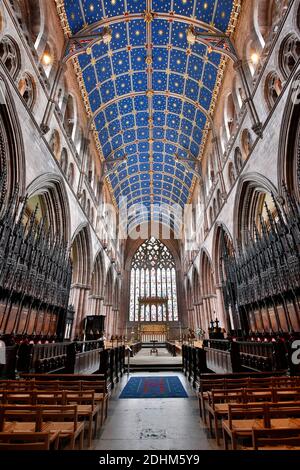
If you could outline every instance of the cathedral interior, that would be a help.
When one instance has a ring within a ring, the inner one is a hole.
[[[300,175],[300,0],[1,0],[0,13],[0,450],[57,449],[163,449],[221,450],[226,449],[300,449]]]

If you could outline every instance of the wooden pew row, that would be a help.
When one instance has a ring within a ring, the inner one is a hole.
[[[300,377],[277,376],[268,376],[264,375],[256,376],[248,376],[235,378],[234,376],[218,376],[214,377],[209,374],[209,378],[201,380],[198,398],[199,396],[199,404],[200,416],[206,423],[205,404],[208,398],[208,392],[214,389],[242,388],[270,386],[272,387],[281,385],[282,386],[300,386]]]
[[[261,429],[252,429],[252,450],[264,450],[262,451],[271,450],[300,450],[300,429],[285,428],[277,429],[272,429],[265,428]],[[249,447],[244,447],[245,450],[250,450]]]
[[[46,450],[50,450],[51,440],[51,432],[36,432],[32,433],[28,432],[24,433],[18,433],[0,432],[0,451],[12,451],[37,450],[41,451]],[[55,441],[58,441],[57,436]]]
[[[49,444],[54,443],[54,449],[58,449],[60,442],[67,440],[69,443],[69,447],[71,450],[75,449],[75,444],[78,439],[79,450],[83,449],[84,439],[84,422],[78,422],[78,409],[77,405],[62,406],[48,405],[41,406],[19,405],[0,405],[0,431],[3,437],[6,434],[17,434],[20,439],[21,433],[29,434],[42,433],[49,433]]]
[[[219,444],[219,440],[218,427],[219,421],[225,419],[228,414],[229,406],[231,404],[249,404],[267,402],[273,403],[288,404],[294,402],[300,402],[300,387],[296,388],[261,388],[239,389],[213,390],[209,393],[207,409],[209,420],[209,428],[212,435],[212,421],[214,424],[214,433],[218,446]]]
[[[29,407],[46,407],[50,412],[58,406],[62,410],[69,406],[76,406],[76,413],[79,420],[87,422],[88,436],[88,444],[90,448],[92,444],[92,431],[94,423],[94,435],[102,424],[102,419],[99,425],[99,419],[101,412],[100,404],[96,404],[94,391],[87,390],[83,391],[48,391],[33,390],[20,392],[18,389],[14,391],[0,391],[0,400],[2,404],[2,412],[11,408],[11,416],[14,412],[18,413],[22,407],[27,413]],[[39,429],[29,429],[32,432],[41,430],[39,425]],[[28,430],[28,428],[16,429],[19,431]],[[3,431],[0,423],[0,431]]]
[[[106,382],[102,380],[66,380],[42,380],[30,379],[32,380],[8,381],[0,382],[0,389],[10,390],[14,388],[19,392],[23,390],[25,391],[36,390],[54,393],[63,390],[70,390],[78,392],[93,391],[95,401],[100,407],[100,411],[101,427],[107,417],[108,409],[109,395],[106,388]]]
[[[269,403],[243,404],[229,404],[228,414],[228,418],[222,421],[222,427],[224,446],[225,450],[228,450],[228,441],[230,441],[232,450],[237,450],[239,441],[253,438],[253,430],[259,429],[262,430],[270,430],[293,429],[300,432],[300,402],[292,402],[288,403]]]

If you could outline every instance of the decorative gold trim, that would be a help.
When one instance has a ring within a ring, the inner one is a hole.
[[[77,78],[80,91],[82,96],[88,119],[90,119],[93,115],[89,101],[88,93],[85,85],[81,68],[77,56],[72,60],[75,73]],[[64,0],[55,0],[57,7],[59,17],[66,37],[70,37],[72,35],[64,5]],[[93,135],[95,142],[96,147],[99,153],[100,160],[104,161],[105,159],[103,155],[102,149],[98,134],[96,130],[94,122],[92,125]],[[110,181],[105,177],[105,182],[109,190],[110,195],[112,199],[113,204],[118,214],[119,211],[118,206]]]
[[[213,118],[226,67],[228,59],[229,58],[223,57],[220,63],[214,89],[212,93],[212,100],[208,112]],[[78,59],[74,57],[73,61],[75,72],[79,82],[79,87],[81,91],[88,116],[89,117],[93,116],[89,100],[80,65]],[[233,6],[226,34],[233,35],[235,31],[239,17],[241,9],[242,0],[233,0]],[[64,5],[64,0],[55,0],[57,7],[57,9],[65,36],[69,37],[72,35]],[[199,148],[199,154],[198,159],[201,160],[206,148],[210,125],[207,121],[204,129],[202,141]],[[104,158],[98,134],[96,131],[94,123],[93,125],[94,135],[96,146],[100,156],[102,162]],[[111,183],[106,179],[106,183],[109,189],[113,203],[118,211],[117,203],[114,194]],[[187,202],[189,204],[192,200],[197,179],[194,175],[190,191],[190,195]],[[150,89],[147,93],[151,93]]]
[[[212,93],[212,99],[210,107],[208,112],[212,117],[213,120],[218,97],[219,99],[219,94],[223,81],[225,70],[229,59],[226,57],[222,57],[219,68],[214,89]],[[226,34],[230,35],[230,36],[234,34],[238,21],[241,10],[241,6],[242,0],[234,0],[230,19]],[[210,125],[211,124],[207,121],[203,131],[203,137],[199,149],[199,154],[198,159],[202,160],[207,145]],[[197,179],[194,175],[191,187],[190,195],[188,201],[189,205],[192,201],[194,192],[197,180]]]

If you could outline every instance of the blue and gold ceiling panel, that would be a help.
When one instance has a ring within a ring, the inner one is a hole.
[[[109,44],[97,43],[77,58],[81,71],[80,78],[97,133],[104,159],[124,158],[124,162],[115,165],[115,171],[108,176],[110,187],[117,203],[123,197],[127,197],[128,206],[144,203],[147,209],[139,212],[138,219],[142,221],[146,217],[157,217],[157,210],[151,206],[156,203],[178,203],[182,206],[188,202],[193,184],[193,175],[185,166],[175,160],[175,156],[188,159],[199,158],[202,149],[207,123],[207,115],[213,108],[221,61],[220,56],[201,44],[189,45],[186,38],[186,30],[192,23],[200,30],[214,28],[227,33],[232,30],[236,19],[232,13],[240,0],[64,0],[57,0],[61,7],[63,2],[65,34],[71,35],[101,32],[104,26],[110,26],[113,38]]]

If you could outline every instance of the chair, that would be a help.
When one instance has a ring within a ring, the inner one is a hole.
[[[77,412],[79,418],[88,419],[88,444],[90,448],[92,444],[92,431],[93,421],[95,421],[95,435],[98,427],[98,418],[100,411],[100,406],[95,404],[94,395],[94,391],[87,390],[85,391],[64,391],[64,404],[66,405],[77,404]]]
[[[64,399],[64,395],[63,391],[50,390],[50,391],[39,390],[35,390],[31,392],[32,398],[32,404],[37,405],[63,405],[65,404]]]
[[[108,407],[109,395],[107,391],[106,381],[81,381],[81,389],[82,391],[87,390],[94,390],[95,392],[95,397],[94,395],[95,402],[100,404],[101,410],[101,423],[100,421],[101,426],[103,425],[104,421],[107,417],[108,413]]]
[[[34,432],[41,432],[41,410],[37,407],[22,405],[11,405],[7,404],[0,407],[0,432],[21,432],[25,433]]]
[[[69,439],[70,443],[70,449],[74,450],[76,441],[79,437],[79,449],[82,450],[83,448],[84,428],[84,423],[78,423],[78,414],[76,405],[70,406],[50,406],[41,406],[41,418],[42,422],[43,430],[53,432],[59,432],[59,439]]]
[[[3,390],[5,391],[0,391],[1,401],[2,404],[24,404],[29,405],[33,404],[32,401],[32,397],[31,390],[26,391],[12,390],[7,390],[9,391]]]
[[[281,428],[283,429],[252,429],[252,442],[253,450],[300,450],[300,429]]]
[[[267,403],[255,403],[249,404],[228,404],[228,420],[223,420],[222,425],[223,437],[225,450],[228,450],[228,446],[227,437],[229,437],[232,446],[232,450],[237,450],[237,442],[239,437],[251,437],[253,428],[259,427],[264,428],[271,428],[268,405]]]
[[[50,450],[50,432],[20,433],[12,433],[0,432],[0,450],[6,451],[39,450]]]
[[[208,414],[209,418],[209,425],[210,433],[212,430],[212,418],[214,422],[214,429],[217,445],[219,445],[218,424],[218,420],[226,416],[228,412],[229,403],[243,403],[245,400],[245,394],[244,389],[239,389],[237,390],[232,389],[228,390],[212,390],[208,395],[208,399],[209,403],[207,407]]]

